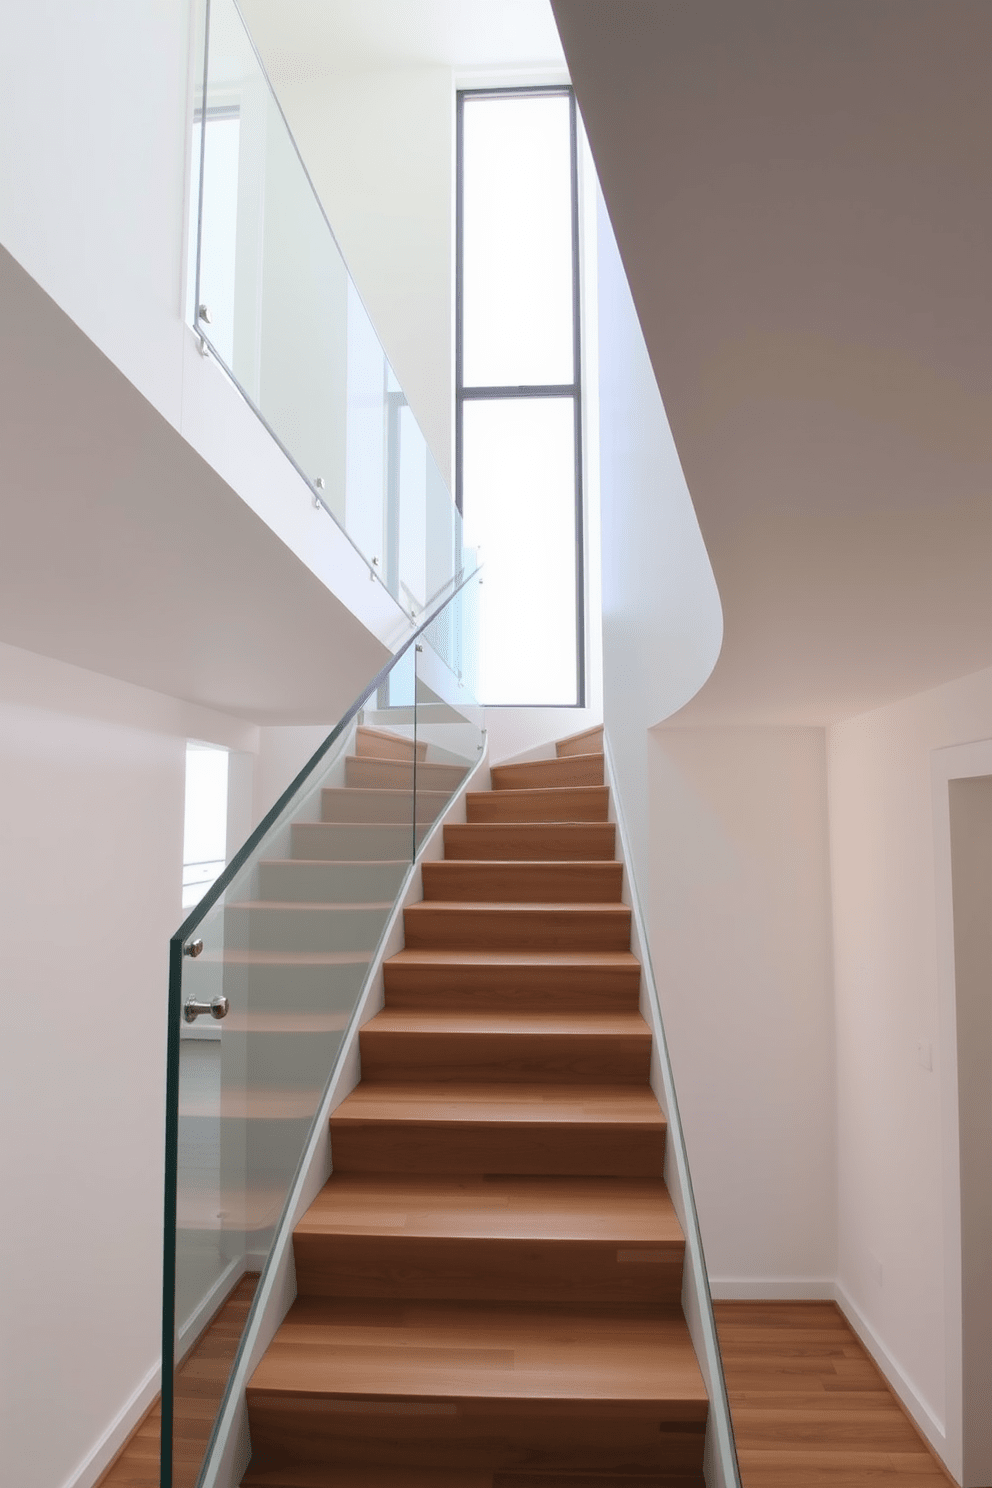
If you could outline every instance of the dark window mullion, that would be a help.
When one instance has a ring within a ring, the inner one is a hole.
[[[466,387],[461,390],[462,399],[527,398],[539,398],[543,397],[556,398],[578,397],[579,389],[578,384],[516,385],[507,384],[492,386]]]

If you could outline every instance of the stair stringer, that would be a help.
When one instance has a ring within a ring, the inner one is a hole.
[[[248,1382],[296,1298],[297,1290],[293,1244],[293,1231],[333,1172],[329,1119],[360,1081],[359,1035],[362,1027],[385,1006],[383,962],[404,948],[404,910],[423,898],[422,863],[444,859],[443,826],[467,821],[466,796],[469,789],[488,790],[491,781],[487,738],[480,758],[471,769],[422,844],[407,874],[382,934],[331,1073],[276,1230],[204,1462],[199,1488],[238,1488],[251,1458],[246,1391]]]
[[[621,899],[631,910],[631,950],[641,964],[640,1010],[653,1035],[649,1082],[668,1122],[663,1177],[685,1237],[682,1300],[683,1312],[710,1401],[705,1434],[703,1470],[707,1488],[741,1488],[736,1448],[702,1242],[660,1002],[653,971],[644,918],[632,875],[632,858],[608,736],[603,739],[605,782],[609,788],[608,819],[616,825],[616,858],[624,864]]]

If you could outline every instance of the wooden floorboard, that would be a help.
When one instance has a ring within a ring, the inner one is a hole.
[[[885,1488],[946,1488],[951,1479],[914,1426],[834,1302],[724,1302],[714,1304],[744,1488]]]
[[[175,1488],[194,1488],[203,1454],[248,1315],[259,1278],[256,1272],[243,1276],[179,1370],[176,1394],[176,1432],[177,1458],[174,1475]],[[161,1400],[157,1400],[98,1483],[95,1488],[160,1488]]]

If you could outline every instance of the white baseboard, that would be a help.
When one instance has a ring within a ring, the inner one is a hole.
[[[915,1424],[946,1467],[947,1455],[947,1438],[944,1424],[891,1355],[840,1282],[834,1282],[834,1295],[840,1309]]]
[[[836,1300],[836,1290],[834,1280],[827,1278],[772,1278],[750,1279],[716,1278],[710,1276],[711,1294],[714,1300]]]
[[[161,1366],[157,1363],[149,1371],[90,1451],[79,1465],[64,1482],[63,1488],[92,1488],[134,1431],[160,1392],[161,1382]]]

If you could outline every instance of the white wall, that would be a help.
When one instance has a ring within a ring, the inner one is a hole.
[[[599,432],[601,455],[603,707],[639,881],[646,884],[649,858],[646,823],[648,730],[683,706],[701,686],[715,665],[722,638],[722,616],[716,587],[606,211],[600,199],[598,242],[599,276]]]
[[[904,1398],[954,1471],[960,1467],[961,1432],[953,1381],[960,1368],[960,1302],[945,1285],[958,1260],[945,1249],[945,1225],[955,1197],[957,1156],[946,1136],[945,1105],[957,1103],[956,1065],[944,1003],[954,992],[940,972],[948,949],[941,944],[934,894],[944,892],[935,855],[935,799],[931,786],[932,752],[992,737],[992,672],[984,671],[836,725],[829,730],[828,751],[837,1032],[839,1279],[849,1301],[875,1339]],[[932,1070],[920,1063],[920,1044],[932,1052]]]
[[[258,731],[231,718],[0,644],[0,881],[0,936],[4,1017],[0,1070],[4,1117],[0,1127],[6,1218],[0,1236],[1,1369],[0,1481],[28,1488],[92,1482],[120,1440],[114,1425],[122,1412],[150,1403],[160,1344],[164,1063],[168,939],[180,922],[185,743],[190,736],[252,753]]]
[[[711,1281],[718,1296],[757,1297],[828,1295],[836,1263],[833,1023],[824,732],[805,728],[681,728],[675,725],[652,730],[648,737],[650,889],[641,887]]]

